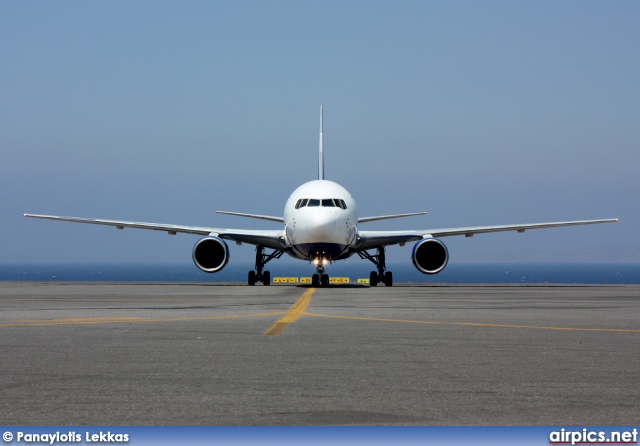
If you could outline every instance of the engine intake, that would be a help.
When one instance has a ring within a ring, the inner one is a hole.
[[[227,244],[220,238],[211,236],[200,239],[194,247],[192,256],[195,264],[200,270],[209,273],[214,273],[220,271],[225,267],[229,259],[229,250]]]
[[[426,238],[416,243],[412,253],[412,260],[415,267],[421,272],[427,274],[435,274],[443,270],[447,264],[448,260],[448,251],[445,245],[439,240],[431,238]]]

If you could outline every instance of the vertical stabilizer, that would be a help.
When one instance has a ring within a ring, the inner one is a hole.
[[[319,165],[318,180],[324,180],[324,167],[323,144],[323,108],[321,104],[320,113],[320,125],[319,148]]]

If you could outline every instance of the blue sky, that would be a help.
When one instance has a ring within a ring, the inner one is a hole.
[[[216,215],[215,210],[281,215],[289,192],[317,175],[318,116],[320,103],[325,106],[325,177],[345,186],[357,200],[360,216],[427,211],[424,217],[367,224],[368,229],[430,228],[620,217],[618,224],[445,239],[453,261],[527,261],[532,259],[640,261],[639,207],[640,167],[640,3],[631,1],[449,2],[152,1],[102,2],[0,2],[0,165],[1,209],[0,262],[189,262],[197,237],[23,219],[24,212],[224,227],[279,228],[273,223]],[[232,261],[252,260],[253,247],[232,245]],[[389,248],[389,259],[409,262],[410,248]]]

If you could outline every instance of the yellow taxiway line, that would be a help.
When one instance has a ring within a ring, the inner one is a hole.
[[[164,322],[187,321],[200,321],[226,319],[235,319],[253,317],[265,317],[285,314],[282,312],[267,312],[267,313],[236,315],[201,317],[165,318],[130,318],[125,317],[119,318],[73,318],[32,320],[17,320],[13,322],[0,324],[0,327],[39,326],[68,325],[83,325],[113,323],[147,323]]]
[[[295,322],[302,316],[360,321],[382,322],[425,325],[444,325],[489,328],[529,329],[563,331],[602,332],[633,333],[640,333],[640,329],[592,328],[547,326],[488,323],[462,322],[431,321],[404,319],[380,318],[334,315],[307,312],[306,309],[311,302],[311,298],[316,288],[309,288],[294,304],[287,312],[269,312],[254,314],[242,314],[221,316],[169,318],[133,318],[129,317],[95,318],[70,318],[35,320],[17,320],[7,323],[0,323],[0,327],[20,327],[66,325],[81,325],[115,323],[144,323],[186,321],[199,321],[256,317],[283,316],[262,334],[276,336],[280,334],[291,324]]]
[[[408,320],[384,318],[374,318],[350,316],[330,315],[304,312],[303,316],[326,318],[365,321],[384,322],[429,325],[447,325],[492,328],[530,329],[565,331],[584,331],[607,332],[615,332],[640,333],[640,329],[626,329],[604,328],[591,328],[569,327],[545,326],[506,324],[477,323],[471,322],[455,322],[433,321]]]
[[[288,312],[267,330],[264,333],[264,335],[278,335],[290,324],[294,322],[304,314],[304,311],[311,302],[311,295],[315,292],[315,288],[309,288],[294,304]]]

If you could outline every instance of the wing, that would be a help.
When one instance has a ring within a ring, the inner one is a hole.
[[[195,234],[203,236],[212,235],[225,239],[241,243],[246,243],[264,246],[275,249],[281,249],[284,245],[284,230],[251,230],[218,228],[180,225],[139,222],[71,217],[65,217],[48,215],[24,214],[25,217],[101,225],[113,226],[118,229],[133,228],[163,231],[171,235],[179,233]]]
[[[524,232],[530,229],[536,229],[569,226],[594,224],[618,222],[618,219],[603,219],[599,220],[588,220],[557,222],[527,224],[488,226],[482,226],[438,229],[418,230],[396,231],[358,231],[359,241],[355,247],[359,250],[364,250],[411,241],[415,241],[427,237],[442,237],[460,235],[471,237],[476,234],[484,233],[510,231]]]

